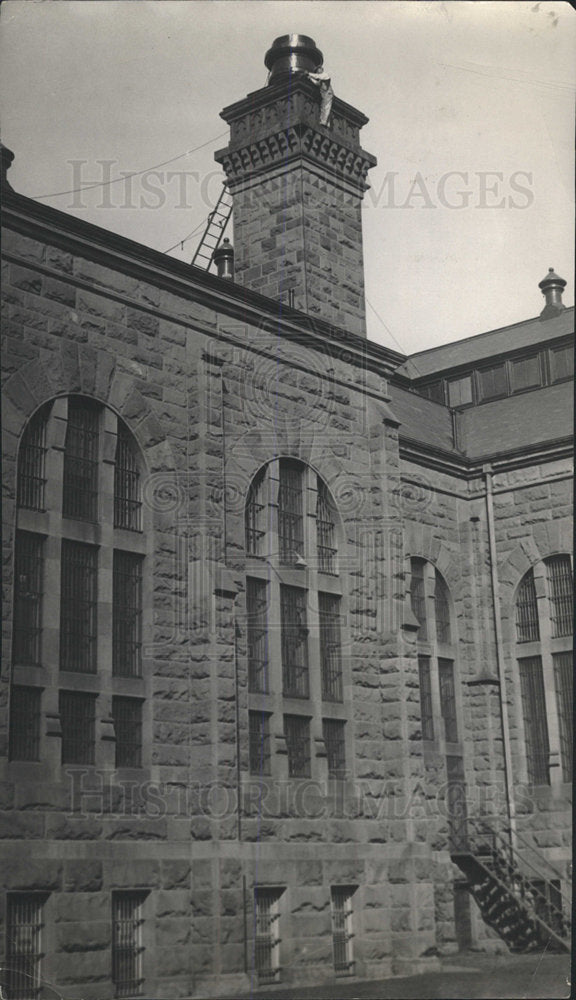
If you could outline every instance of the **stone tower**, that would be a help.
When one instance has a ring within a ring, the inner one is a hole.
[[[377,161],[360,147],[359,132],[369,119],[353,107],[335,97],[328,127],[320,124],[320,88],[305,75],[322,64],[322,55],[311,38],[300,35],[287,35],[275,40],[264,61],[270,72],[267,85],[224,109],[222,116],[230,126],[230,143],[214,157],[224,167],[234,206],[235,280],[246,287],[365,337],[366,333],[363,266],[361,208],[368,171]]]

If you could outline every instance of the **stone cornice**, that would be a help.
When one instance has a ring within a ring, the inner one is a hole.
[[[336,139],[330,134],[303,124],[299,124],[253,141],[241,148],[234,149],[230,147],[217,151],[214,155],[225,171],[229,182],[233,184],[261,175],[278,166],[286,167],[295,161],[306,161],[319,167],[363,191],[367,189],[366,177],[369,169],[377,163],[376,158],[360,149],[353,149]]]

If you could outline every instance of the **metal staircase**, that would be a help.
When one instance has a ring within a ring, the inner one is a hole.
[[[214,210],[208,215],[207,222],[203,235],[191,261],[192,265],[208,271],[212,262],[214,251],[219,247],[231,215],[233,206],[233,201],[225,181]]]
[[[560,893],[561,876],[522,835],[515,833],[513,847],[509,827],[500,820],[483,818],[466,818],[451,835],[450,848],[452,860],[466,876],[469,891],[478,904],[484,921],[496,931],[513,952],[521,952],[542,949],[569,951],[571,927],[569,920],[570,904],[565,898],[563,909]]]

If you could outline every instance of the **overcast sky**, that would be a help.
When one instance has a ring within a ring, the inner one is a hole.
[[[267,82],[263,56],[275,37],[294,31],[312,36],[322,51],[336,94],[371,118],[361,135],[364,148],[378,157],[363,210],[369,338],[408,353],[538,315],[544,303],[537,285],[551,265],[569,282],[566,304],[573,302],[573,147],[576,15],[567,2],[455,2],[308,0],[163,0],[107,2],[88,0],[9,0],[3,4],[0,39],[3,140],[17,155],[9,176],[15,190],[164,252],[199,228],[172,256],[190,261],[206,215],[219,192],[221,176],[212,154],[228,140],[219,111]],[[139,171],[133,180],[57,197],[53,194],[122,175]]]

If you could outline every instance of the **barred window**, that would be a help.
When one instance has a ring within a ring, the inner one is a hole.
[[[530,356],[510,361],[510,367],[512,388],[512,392],[518,392],[542,385],[542,378],[539,353]]]
[[[257,711],[249,711],[249,768],[251,774],[260,775],[270,775],[271,766],[269,720],[269,713]]]
[[[318,593],[319,607],[320,641],[322,696],[326,701],[343,702],[343,696],[340,626],[340,598],[330,594]]]
[[[353,908],[352,899],[354,890],[348,887],[331,887],[331,893],[332,927],[334,968],[337,976],[354,975],[353,942]]]
[[[310,736],[310,719],[305,717],[290,715],[284,715],[284,729],[288,758],[288,767],[289,777],[310,777],[311,759]]]
[[[114,474],[114,527],[135,531],[141,531],[141,511],[142,507],[141,496],[140,470],[132,436],[119,420],[118,424]]]
[[[418,558],[411,558],[411,607],[414,615],[420,624],[418,639],[424,641],[427,637],[426,606],[425,592],[424,573],[425,561]]]
[[[30,419],[24,432],[20,446],[18,462],[18,475],[17,494],[19,507],[41,511],[45,510],[45,484],[46,436],[49,408],[45,406]]]
[[[143,975],[143,908],[146,894],[142,892],[122,891],[112,893],[112,979],[115,986],[115,996],[119,998],[141,995],[144,980]]]
[[[316,517],[317,527],[318,567],[320,571],[332,574],[336,574],[336,556],[337,552],[335,544],[335,517],[327,487],[321,478],[317,476],[317,502]]]
[[[446,741],[453,743],[458,741],[458,734],[455,691],[454,668],[453,661],[439,657],[438,663],[439,673],[440,701],[441,711],[444,724],[445,736]]]
[[[481,401],[497,398],[508,395],[508,383],[505,363],[501,363],[490,368],[478,371],[478,375],[479,393]]]
[[[133,553],[115,550],[113,556],[113,605],[112,609],[113,625],[113,673],[118,676],[140,677],[142,673],[141,652],[142,582],[142,556]]]
[[[98,473],[99,411],[94,405],[83,400],[70,399],[68,407],[68,418],[64,454],[62,516],[82,520],[97,521],[98,484]]]
[[[112,702],[112,713],[116,740],[115,749],[115,764],[117,768],[122,767],[140,768],[142,764],[142,702],[138,699],[126,697],[113,697]]]
[[[436,632],[437,643],[450,644],[451,640],[449,594],[447,586],[441,574],[436,569],[435,574],[435,610]]]
[[[47,896],[39,893],[9,893],[7,897],[6,952],[5,978],[2,979],[6,1000],[38,1000],[41,988],[43,909]]]
[[[529,783],[539,785],[550,784],[549,761],[550,752],[542,662],[540,655],[518,660],[524,723],[524,735]]]
[[[572,633],[573,619],[573,583],[570,557],[566,555],[558,555],[545,560],[548,578],[549,594],[551,609],[552,637],[568,636]]]
[[[82,692],[60,691],[60,717],[62,736],[62,764],[94,764],[95,756],[95,714],[96,696]]]
[[[263,501],[265,485],[265,469],[262,469],[254,478],[249,489],[245,510],[245,524],[246,548],[248,555],[258,556],[263,555],[263,551],[266,528],[266,509]]]
[[[565,782],[571,782],[573,771],[573,656],[571,651],[553,654],[554,674],[559,723],[560,733],[560,752],[563,778]]]
[[[62,539],[61,582],[60,668],[63,670],[86,673],[96,673],[97,611],[97,550],[92,546],[70,540]]]
[[[430,658],[429,656],[418,656],[419,682],[421,714],[422,726],[422,740],[434,740],[434,735],[433,705],[432,700]]]
[[[346,777],[345,732],[345,721],[330,719],[323,719],[323,735],[327,756],[329,778],[341,779]]]
[[[521,581],[516,602],[516,620],[517,642],[537,641],[540,637],[537,601],[533,570],[530,570]]]
[[[302,556],[304,547],[303,502],[303,468],[301,463],[287,459],[281,459],[279,465],[278,518],[278,526],[280,557],[281,563],[288,564],[294,563],[298,556]]]
[[[254,965],[258,978],[259,983],[271,983],[279,981],[281,970],[280,963],[279,902],[282,890],[274,888],[256,888],[254,892]]]
[[[282,585],[280,589],[281,605],[281,636],[283,679],[283,692],[287,697],[309,698],[308,641],[308,632],[306,614],[306,602],[307,592],[298,588]]]
[[[14,685],[11,690],[10,703],[10,732],[9,759],[23,761],[38,761],[40,752],[41,698],[42,692],[39,688]]]
[[[268,634],[267,630],[268,620],[268,582],[248,577],[246,594],[247,610],[247,634],[248,676],[249,690],[253,692],[264,693],[268,692]]]
[[[26,532],[18,531],[16,535],[15,564],[13,658],[14,665],[40,665],[41,659],[40,645],[42,620],[43,576],[43,537]]]

